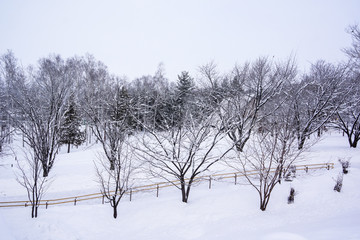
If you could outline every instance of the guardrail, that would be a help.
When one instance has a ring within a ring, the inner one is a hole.
[[[41,200],[39,205],[47,207],[53,205],[57,205],[71,203],[77,205],[78,202],[91,200],[96,199],[100,199],[104,205],[105,199],[103,193],[93,193],[91,194],[82,195],[76,196],[68,197],[53,199]],[[125,193],[129,196],[130,202],[134,193],[147,191],[156,190],[156,196],[159,197],[159,189],[181,184],[179,180],[168,182],[162,182],[146,185],[133,187]],[[211,188],[212,181],[214,181],[233,178],[236,185],[239,177],[244,177],[245,175],[243,172],[233,172],[231,173],[225,173],[209,175],[196,178],[194,182],[209,181],[209,188]],[[320,169],[325,169],[329,170],[334,168],[334,163],[321,163],[319,164],[311,164],[297,165],[295,166],[297,171],[303,170],[307,173],[309,170]],[[24,207],[31,206],[30,201],[9,201],[5,202],[0,202],[0,207]],[[246,175],[254,175],[258,174],[256,170],[251,171],[247,171]],[[270,172],[275,172],[277,168],[271,168],[274,169]]]

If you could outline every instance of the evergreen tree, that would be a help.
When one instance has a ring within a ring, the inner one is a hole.
[[[192,79],[187,71],[183,71],[179,76],[178,74],[178,81],[176,86],[175,95],[175,100],[173,108],[173,125],[176,126],[181,126],[183,121],[185,112],[187,112],[186,109],[189,108],[192,103],[192,101],[194,97],[194,87],[195,89],[193,78]]]
[[[178,76],[178,80],[176,88],[177,92],[177,102],[182,108],[189,101],[192,95],[192,91],[194,90],[194,84],[193,77],[192,79],[187,71],[183,71],[180,76],[179,74]]]
[[[61,128],[61,138],[60,143],[63,144],[67,144],[68,148],[68,154],[70,151],[70,145],[80,146],[85,140],[85,135],[80,129],[80,124],[81,126],[80,120],[81,120],[78,114],[75,103],[73,97],[71,97],[69,101],[67,109],[64,115],[64,121]]]
[[[115,91],[116,91],[113,102],[110,106],[110,111],[109,113],[110,121],[115,123],[120,122],[124,122],[126,126],[130,129],[132,129],[136,128],[136,122],[130,114],[131,106],[129,94],[126,88],[122,86],[122,87],[117,86]]]

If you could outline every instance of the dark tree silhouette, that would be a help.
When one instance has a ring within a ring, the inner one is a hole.
[[[82,133],[80,129],[81,125],[81,120],[77,110],[77,106],[74,100],[74,99],[73,95],[68,102],[68,105],[64,115],[64,118],[63,123],[61,129],[60,144],[66,144],[68,148],[67,151],[69,154],[70,150],[70,146],[73,145],[78,146],[82,144],[85,140],[85,136],[83,132]]]

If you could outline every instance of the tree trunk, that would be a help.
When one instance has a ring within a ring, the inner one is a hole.
[[[186,192],[186,204],[188,200],[191,187],[191,182],[192,182],[190,179]]]
[[[116,220],[118,213],[117,215],[117,211],[118,203],[120,203],[116,201],[116,197],[114,196],[112,196],[111,201],[111,205],[113,208],[113,216]]]
[[[181,192],[182,190],[182,202],[187,203],[187,199],[188,201],[186,194],[185,188],[182,187]]]
[[[114,160],[110,160],[110,170],[115,170],[115,167]]]
[[[117,206],[113,206],[113,216],[116,220],[117,216]]]
[[[260,209],[261,211],[265,211],[266,210],[266,206],[265,201],[266,200],[262,199],[260,201]]]
[[[249,138],[250,138],[251,130],[249,132],[247,137],[243,137],[245,136],[242,134],[240,134],[242,130],[239,130],[238,128],[238,132],[239,138],[235,136],[237,135],[236,130],[233,131],[228,133],[229,138],[235,143],[235,147],[237,151],[242,152],[245,145]]]
[[[183,179],[180,180],[181,184],[181,188],[182,198],[182,202],[187,203],[188,198],[186,192],[185,180]]]
[[[49,170],[48,166],[43,164],[43,177],[48,177],[49,171]]]
[[[242,152],[243,150],[240,144],[236,144],[235,146],[237,151]]]
[[[356,148],[357,146],[358,141],[360,140],[359,136],[354,135],[354,139],[352,141],[352,135],[350,133],[346,133],[347,135],[349,144],[351,148]]]
[[[38,214],[38,206],[36,204],[35,209],[35,218],[37,218]]]
[[[354,139],[353,146],[351,147],[356,148],[357,146],[357,144],[359,139],[356,139],[355,141]]]
[[[245,139],[244,140],[239,142],[235,144],[236,150],[240,152],[243,152],[244,147],[248,139],[249,138]]]
[[[260,205],[260,209],[263,211],[265,211],[267,206],[268,202],[269,199],[265,197],[264,198],[263,200],[262,198]]]
[[[68,146],[67,154],[68,153],[70,153],[70,145],[71,145],[69,141]]]
[[[300,138],[299,144],[298,147],[299,150],[303,149],[303,147],[305,143],[306,138],[303,134]]]
[[[32,216],[31,214],[32,218],[37,218],[38,212],[38,206],[36,204],[32,204]]]
[[[349,137],[349,143],[351,148],[356,148],[357,146],[357,142],[358,144],[359,139],[355,137],[353,141],[352,142],[351,137]]]
[[[34,218],[35,216],[35,205],[32,205],[32,210],[31,217]]]
[[[281,162],[281,166],[279,170],[278,179],[279,184],[281,184],[281,183],[283,176],[283,166]]]
[[[265,211],[267,207],[268,203],[270,199],[270,195],[271,191],[270,193],[266,194],[266,192],[264,196],[261,195],[260,198],[260,209],[263,211]]]

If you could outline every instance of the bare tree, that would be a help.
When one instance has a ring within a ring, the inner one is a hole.
[[[27,197],[31,204],[31,218],[37,218],[38,214],[38,209],[40,205],[41,200],[45,192],[47,185],[48,179],[42,176],[43,166],[42,168],[42,163],[39,158],[32,154],[25,154],[25,166],[18,161],[17,160],[17,165],[20,173],[18,174],[17,179],[18,183],[26,189],[27,193]]]
[[[199,67],[199,71],[202,77],[204,82],[203,85],[207,85],[210,84],[211,89],[215,89],[219,86],[221,77],[217,69],[217,66],[215,62],[213,61]]]
[[[3,147],[6,142],[7,137],[8,137],[10,132],[9,130],[7,114],[6,107],[6,93],[4,88],[3,87],[4,85],[0,76],[0,157],[3,153]]]
[[[252,139],[242,153],[237,151],[238,156],[235,161],[228,161],[228,164],[232,167],[243,173],[248,182],[255,188],[259,195],[260,205],[260,210],[265,211],[270,199],[272,191],[275,187],[287,173],[292,165],[300,159],[302,153],[315,142],[308,142],[302,149],[298,149],[297,135],[296,131],[293,127],[293,119],[294,113],[291,104],[284,104],[279,107],[268,122],[268,131],[264,131],[259,134],[254,134],[253,141]]]
[[[131,147],[126,141],[121,141],[118,146],[117,155],[112,159],[113,163],[113,169],[110,169],[108,156],[104,154],[100,158],[100,165],[95,165],[96,171],[100,185],[101,191],[104,197],[109,200],[110,204],[113,209],[113,217],[117,219],[118,213],[117,209],[121,199],[128,190],[132,187],[133,183],[133,175],[136,168],[133,162],[133,152]]]
[[[92,56],[89,56],[85,59],[83,59],[83,77],[82,81],[85,87],[82,89],[84,112],[87,119],[90,122],[92,131],[97,139],[101,144],[105,154],[109,162],[111,171],[115,169],[115,161],[119,147],[129,132],[128,122],[129,112],[127,108],[128,106],[127,90],[124,86],[124,81],[110,76],[105,65],[100,62],[96,62]]]
[[[217,65],[212,61],[208,63],[199,67],[198,72],[199,70],[200,76],[198,82],[200,82],[201,86],[198,94],[204,99],[204,103],[207,105],[206,107],[213,110],[218,108],[220,104],[227,95],[231,95],[229,91],[229,87],[226,84],[227,78],[220,74],[220,73],[217,69]],[[225,87],[224,85],[225,82]]]
[[[0,122],[0,157],[1,157],[7,154],[8,146],[9,148],[9,143],[11,135],[14,131],[14,129],[10,129],[10,126],[3,122]]]
[[[351,47],[344,49],[344,52],[348,55],[349,59],[349,63],[348,67],[349,71],[349,75],[346,79],[342,85],[343,91],[348,93],[346,97],[344,106],[336,112],[336,116],[332,122],[333,126],[343,131],[347,136],[350,147],[356,148],[357,144],[360,139],[360,31],[359,26],[355,25],[349,27],[348,31],[352,37],[353,42]]]
[[[230,150],[234,146],[222,145],[221,142],[226,136],[220,129],[220,121],[215,113],[201,121],[197,121],[191,114],[191,110],[187,110],[183,116],[183,121],[181,126],[173,126],[170,124],[162,130],[157,130],[148,126],[144,126],[146,131],[136,134],[137,140],[136,153],[138,158],[142,161],[147,163],[153,176],[162,178],[171,183],[175,179],[179,181],[179,185],[175,183],[172,184],[181,191],[182,202],[188,202],[190,191],[196,178],[202,176],[213,165],[222,159]],[[173,121],[169,119],[169,124]]]
[[[60,144],[60,129],[63,117],[65,104],[71,84],[71,79],[72,75],[71,68],[57,55],[52,57],[39,60],[39,68],[36,72],[31,69],[25,79],[13,79],[13,88],[17,88],[17,92],[12,94],[11,97],[16,106],[16,111],[11,113],[12,118],[15,123],[17,128],[20,129],[24,136],[24,141],[31,147],[34,152],[34,157],[42,163],[44,177],[48,176],[49,172],[53,166]]]
[[[352,43],[351,47],[345,48],[343,51],[347,54],[351,61],[353,67],[355,70],[356,68],[358,72],[360,68],[360,29],[358,25],[350,25],[347,30],[350,35],[351,35],[352,39]]]
[[[103,99],[102,103],[103,109],[102,113],[99,113],[96,105],[88,105],[87,114],[92,123],[92,129],[95,136],[102,146],[106,156],[109,161],[111,170],[115,170],[115,163],[119,148],[127,136],[127,135],[131,133],[131,117],[129,104],[130,103],[126,88],[119,83],[111,87],[107,92],[109,97]]]
[[[251,145],[241,153],[239,153],[237,170],[243,173],[250,185],[254,187],[259,194],[260,206],[261,211],[265,211],[270,199],[274,187],[279,183],[282,176],[294,162],[298,159],[304,148],[300,151],[297,147],[297,139],[295,134],[291,135],[278,133],[274,135],[268,133],[263,136],[257,135],[253,141],[251,141]],[[234,163],[230,164],[234,167]]]
[[[360,90],[359,86],[360,82],[360,75],[353,79],[356,84],[345,84],[348,88],[347,90],[349,93],[346,99],[346,104],[341,108],[337,110],[336,114],[332,120],[330,125],[335,128],[339,129],[347,136],[349,145],[352,148],[356,148],[358,143],[360,139]]]
[[[14,103],[11,98],[12,95],[16,93],[17,89],[13,87],[13,81],[22,81],[24,78],[23,72],[16,59],[11,51],[6,51],[8,52],[0,57],[0,153],[3,152],[3,148],[5,144],[10,142],[11,133],[14,131],[13,126],[14,125],[9,114],[14,112]]]
[[[267,58],[260,58],[252,64],[248,63],[245,64],[241,67],[235,67],[234,72],[233,82],[232,84],[234,88],[229,98],[224,100],[220,105],[220,115],[223,127],[228,131],[228,136],[235,144],[237,150],[241,152],[256,126],[260,122],[266,117],[266,114],[260,114],[265,105],[280,92],[285,82],[290,81],[296,77],[296,68],[293,58],[282,64],[278,64],[274,66]]]
[[[336,66],[325,62],[326,61],[319,61],[312,66],[310,73],[304,76],[300,85],[294,85],[295,88],[301,88],[301,92],[295,95],[296,97],[293,103],[295,114],[295,127],[297,132],[299,149],[301,149],[309,136],[315,132],[319,131],[340,108],[347,93],[346,89],[342,88],[341,87],[345,78],[345,68],[341,65]]]

